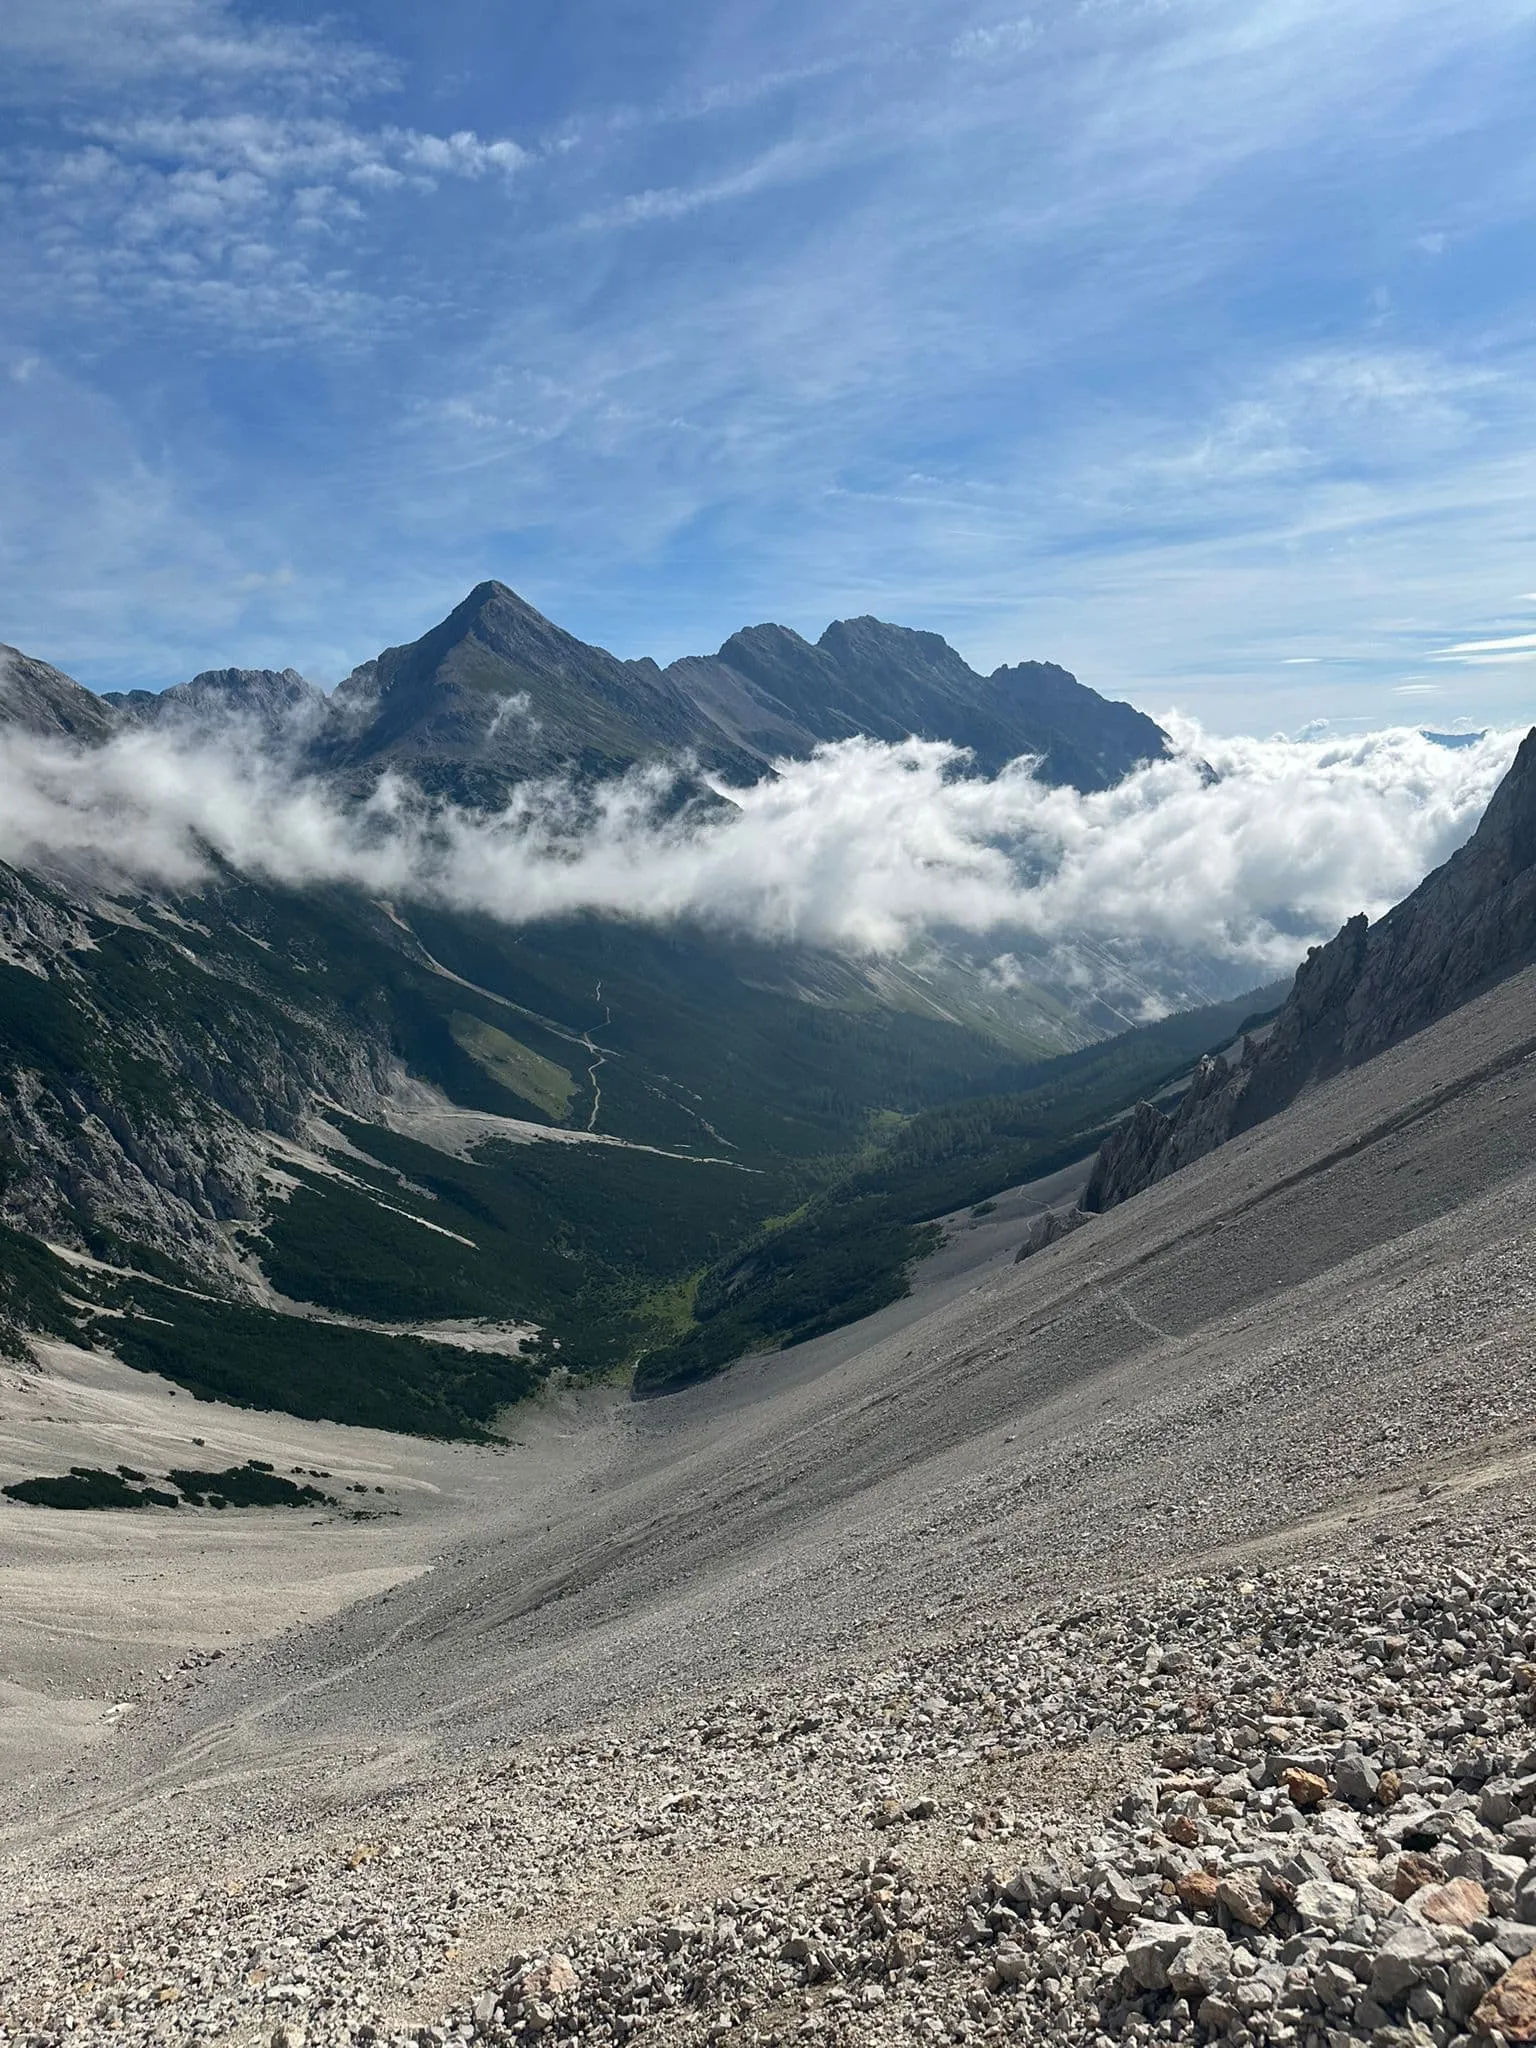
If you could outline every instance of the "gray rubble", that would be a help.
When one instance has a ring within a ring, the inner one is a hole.
[[[11,1916],[0,1988],[0,2042],[50,2048],[69,2042],[270,2042],[274,2047],[463,2042],[894,2042],[1229,2043],[1235,2048],[1481,2048],[1536,2039],[1536,1560],[1496,1527],[1448,1518],[1439,1530],[1337,1559],[1172,1580],[1015,1615],[997,1612],[882,1668],[849,1668],[832,1688],[759,1692],[667,1725],[582,1744],[517,1744],[510,1755],[475,1761],[402,1831],[114,1908],[63,1939],[42,1903]]]

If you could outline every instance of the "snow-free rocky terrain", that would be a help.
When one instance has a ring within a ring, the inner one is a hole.
[[[551,1394],[521,1448],[423,1450],[340,1427],[289,1457],[385,1486],[382,1520],[290,1516],[260,1574],[260,1614],[212,1594],[225,1525],[123,1516],[122,1546],[180,1544],[186,1594],[48,1611],[46,1558],[28,1535],[33,1690],[56,1698],[59,1724],[16,1760],[4,1792],[0,2020],[11,2042],[736,2041],[1213,2041],[1321,2048],[1536,2040],[1536,1438],[1530,1426],[1536,1301],[1536,970],[1528,969],[1019,1265],[1006,1249],[853,1327],[665,1401],[591,1404]],[[223,1447],[254,1418],[181,1399],[176,1423]],[[45,1514],[6,1505],[0,1543],[13,1547]],[[348,1555],[381,1589],[351,1604],[339,1591]],[[295,1622],[278,1626],[285,1540]],[[42,1366],[36,1406],[62,1413]]]

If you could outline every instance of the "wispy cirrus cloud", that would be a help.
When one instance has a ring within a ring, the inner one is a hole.
[[[1506,662],[1536,660],[1536,633],[1527,633],[1459,642],[1438,651],[1433,658],[1442,661],[1476,664],[1496,664]]]
[[[297,84],[305,95],[354,96],[395,86],[401,77],[399,64],[380,48],[338,34],[333,27],[251,19],[225,0],[65,0],[9,0],[0,21],[0,100],[34,103],[41,87],[70,98],[96,96],[107,90],[144,85],[241,88],[263,83]]]
[[[521,11],[417,10],[386,0],[350,29],[269,17],[261,0],[17,0],[0,23],[0,88],[11,106],[0,370],[30,363],[53,424],[54,462],[25,421],[0,419],[0,567],[14,596],[6,631],[104,681],[156,681],[234,657],[334,671],[432,622],[481,574],[502,574],[589,638],[664,657],[715,643],[745,619],[877,610],[946,631],[977,663],[1050,653],[1116,694],[1196,702],[1214,722],[1387,714],[1392,689],[1441,650],[1501,633],[1508,592],[1529,583],[1536,307],[1519,250],[1536,191],[1525,134],[1536,71],[1536,0],[1393,0],[999,6],[996,0],[848,0],[637,15],[614,0],[531,27]],[[1436,663],[1434,716],[1517,714],[1520,665],[1468,656]],[[176,594],[160,630],[146,626],[147,591]],[[115,471],[71,503],[63,477]]]
[[[992,60],[1015,56],[1030,48],[1038,39],[1041,31],[1033,17],[1024,16],[987,25],[970,27],[954,39],[950,46],[951,54],[958,58],[972,60]]]

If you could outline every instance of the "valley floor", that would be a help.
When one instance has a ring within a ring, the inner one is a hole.
[[[33,1719],[100,1686],[102,1727],[67,1754],[33,1749],[1,1798],[0,2022],[13,2038],[350,2041],[434,2030],[593,2040],[1223,2039],[1313,2048],[1536,2038],[1536,972],[1521,977],[1019,1267],[998,1240],[955,1241],[927,1293],[785,1356],[665,1401],[541,1414],[525,1447],[498,1455],[197,1408],[197,1434],[384,1485],[393,1517],[326,1524],[295,1561],[292,1625],[273,1634],[267,1520],[155,1522],[158,1567],[176,1575],[203,1631],[232,1626],[215,1589],[246,1588],[225,1656],[155,1677],[178,1580],[142,1592],[144,1517],[0,1512],[8,1598],[2,1643]],[[183,1398],[53,1363],[69,1443],[95,1459],[106,1403],[127,1402],[125,1426],[184,1428]],[[48,1527],[68,1563],[49,1595]],[[143,1619],[123,1628],[101,1617],[142,1600]],[[0,1429],[25,1405],[7,1383]]]

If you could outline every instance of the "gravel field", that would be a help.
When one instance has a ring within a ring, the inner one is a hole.
[[[60,1768],[18,1772],[4,1795],[0,2021],[10,2038],[316,2043],[466,2036],[624,2041],[1218,2040],[1299,2048],[1536,2040],[1535,1577],[1536,974],[1528,973],[1020,1266],[987,1256],[864,1325],[662,1403],[596,1407],[553,1469],[537,1430],[437,1538],[430,1569],[129,1691],[134,1708]]]

